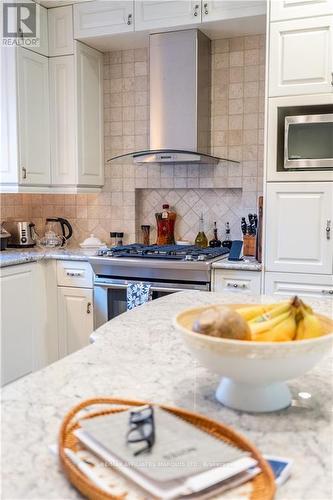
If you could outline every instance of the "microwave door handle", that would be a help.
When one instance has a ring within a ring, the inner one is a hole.
[[[287,118],[289,117],[286,117],[285,120],[285,127],[284,146],[284,167],[285,169],[288,165],[289,156],[288,155],[288,143],[289,129],[290,123],[288,119]]]

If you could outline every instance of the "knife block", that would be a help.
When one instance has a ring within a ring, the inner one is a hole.
[[[253,258],[256,254],[256,236],[250,235],[244,235],[243,238],[243,255],[246,256],[253,256]]]

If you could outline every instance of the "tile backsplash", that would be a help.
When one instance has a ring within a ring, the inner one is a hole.
[[[46,217],[57,216],[68,218],[74,227],[73,245],[79,243],[92,232],[104,241],[108,241],[110,230],[125,231],[127,241],[132,241],[139,235],[138,230],[141,224],[148,223],[155,226],[154,213],[165,201],[174,206],[178,214],[176,227],[177,237],[185,239],[194,239],[198,228],[198,218],[202,210],[205,216],[207,234],[211,234],[212,222],[217,220],[221,229],[227,220],[231,223],[233,237],[239,236],[239,217],[256,210],[256,197],[262,193],[264,109],[265,35],[254,35],[246,37],[216,40],[212,42],[212,73],[211,146],[213,154],[237,160],[240,164],[198,165],[134,165],[130,162],[105,163],[105,185],[101,193],[72,195],[26,194],[1,194],[1,219],[12,217],[33,220],[41,232]],[[122,153],[148,148],[149,140],[149,77],[148,48],[105,53],[104,58],[104,120],[105,160]]]

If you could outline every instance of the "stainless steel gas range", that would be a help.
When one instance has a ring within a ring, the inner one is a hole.
[[[90,257],[89,261],[95,273],[94,284],[94,294],[95,328],[118,315],[126,311],[126,302],[127,287],[129,283],[142,282],[150,284],[154,299],[161,297],[168,294],[186,290],[200,290],[209,291],[211,286],[211,271],[213,263],[227,256],[229,249],[224,247],[202,249],[195,246],[187,246],[179,245],[165,246],[132,244],[126,246],[101,249],[96,256]]]

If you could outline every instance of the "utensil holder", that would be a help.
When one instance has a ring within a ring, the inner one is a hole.
[[[243,255],[246,256],[253,256],[253,258],[256,254],[256,237],[252,235],[244,235],[243,238]]]

